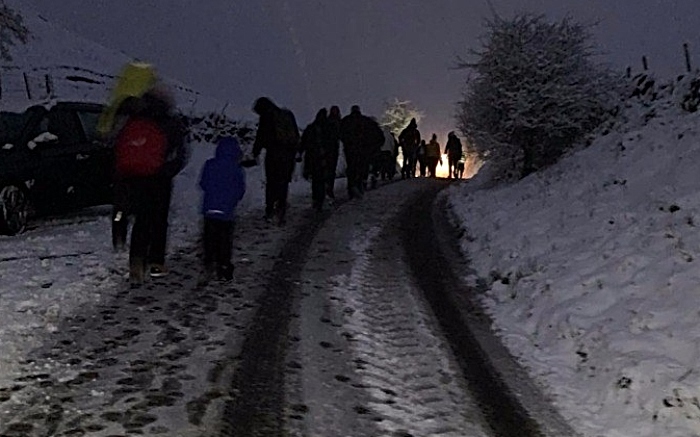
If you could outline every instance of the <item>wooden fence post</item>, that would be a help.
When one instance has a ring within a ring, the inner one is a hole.
[[[692,69],[691,67],[691,63],[688,44],[687,42],[683,44],[686,66],[686,70],[689,74],[690,73]]]
[[[629,65],[626,69],[626,76],[627,78],[631,78],[631,68]]]
[[[51,79],[49,74],[45,74],[45,82],[46,94],[50,99],[53,95],[53,89]]]
[[[29,81],[26,72],[23,72],[24,81],[25,83],[25,87],[27,95],[27,97],[30,101],[32,99],[31,94]]]
[[[642,56],[642,58],[643,70],[646,71],[648,70],[648,65],[647,58],[644,54],[644,56]]]

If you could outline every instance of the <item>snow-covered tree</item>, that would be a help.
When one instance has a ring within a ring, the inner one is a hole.
[[[11,61],[12,57],[10,53],[10,48],[17,42],[25,43],[28,41],[29,31],[25,25],[21,15],[10,8],[1,0],[0,1],[0,58],[4,61]]]
[[[418,123],[422,117],[422,113],[412,105],[411,101],[403,101],[396,98],[390,102],[385,102],[384,106],[385,108],[380,121],[380,124],[389,128],[393,132],[397,134],[408,125],[411,119],[415,118]]]
[[[501,173],[516,177],[522,177],[556,161],[563,153],[602,122],[619,101],[617,80],[612,73],[593,62],[591,38],[587,28],[568,18],[558,22],[550,22],[542,15],[523,14],[510,19],[495,17],[487,21],[483,49],[470,52],[477,60],[472,63],[461,61],[459,67],[471,70],[457,115],[458,126],[480,158],[495,162]]]

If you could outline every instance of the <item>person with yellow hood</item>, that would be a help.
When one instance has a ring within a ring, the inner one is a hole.
[[[129,275],[132,283],[142,283],[146,274],[157,279],[169,273],[165,263],[168,217],[172,188],[172,180],[182,169],[187,162],[186,127],[176,107],[174,98],[167,87],[157,79],[154,69],[149,64],[131,64],[125,66],[115,86],[110,104],[105,109],[99,123],[100,131],[114,147],[114,193],[112,231],[112,239],[115,250],[120,250],[125,246],[127,233],[127,216],[133,215],[134,219],[129,248]]]
[[[158,79],[155,69],[151,64],[139,62],[130,62],[123,67],[112,91],[110,100],[100,117],[97,128],[99,133],[106,137],[112,136],[117,127],[117,114],[122,104],[130,97],[138,98],[143,96],[146,92],[156,86]]]

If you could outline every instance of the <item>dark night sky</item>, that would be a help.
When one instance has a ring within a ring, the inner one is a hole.
[[[180,80],[205,94],[211,95],[236,107],[249,108],[256,97],[266,95],[296,111],[301,127],[309,122],[319,107],[338,103],[345,114],[357,102],[369,115],[379,115],[383,101],[398,98],[412,101],[425,115],[422,125],[425,134],[436,130],[441,138],[452,128],[454,104],[459,98],[466,72],[452,69],[457,56],[464,56],[470,48],[478,48],[484,18],[490,14],[487,0],[145,0],[28,0],[40,14],[52,21],[104,45],[154,63],[162,73]],[[696,64],[700,65],[700,10],[697,0],[491,0],[497,12],[505,17],[524,11],[544,13],[553,18],[569,15],[584,23],[596,24],[593,30],[600,52],[600,61],[622,69],[629,65],[641,69],[641,55],[646,54],[653,69],[666,76],[683,72],[682,42],[689,42]]]

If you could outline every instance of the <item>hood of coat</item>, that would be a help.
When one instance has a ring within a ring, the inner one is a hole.
[[[236,138],[232,137],[224,137],[219,139],[216,151],[216,159],[222,159],[231,160],[236,163],[240,162],[243,153],[238,142]]]

